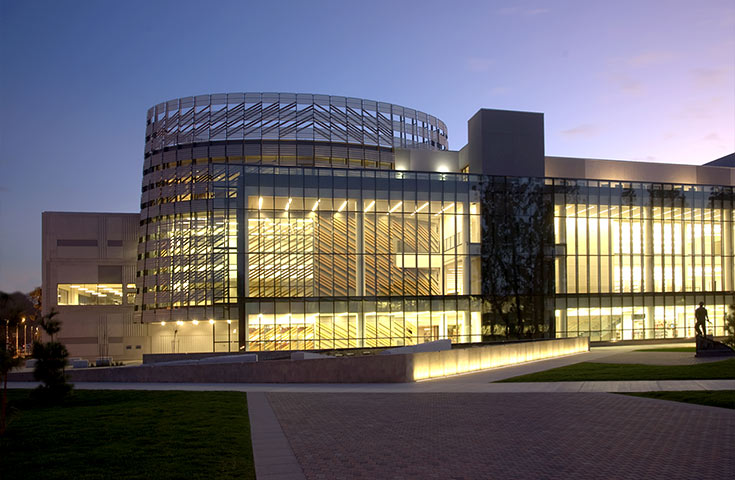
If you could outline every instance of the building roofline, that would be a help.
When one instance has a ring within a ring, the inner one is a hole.
[[[98,212],[100,211],[94,212],[89,212],[67,211],[41,211],[42,215],[49,214],[53,214],[60,215],[58,214],[73,215],[134,215],[138,216],[141,214],[138,212]]]

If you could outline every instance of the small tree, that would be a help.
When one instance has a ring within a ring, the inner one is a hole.
[[[724,321],[725,332],[727,336],[724,343],[734,349],[735,349],[735,305],[730,305],[729,309],[729,313],[725,317],[725,323]]]
[[[4,434],[6,428],[7,392],[7,377],[11,370],[20,364],[21,358],[15,355],[15,352],[8,348],[7,349],[3,343],[0,347],[0,377],[3,383],[2,402],[0,409],[0,437]]]
[[[34,378],[43,383],[33,391],[34,397],[47,402],[60,401],[70,393],[73,385],[67,382],[67,376],[64,370],[67,364],[68,351],[62,343],[56,341],[55,335],[61,330],[61,322],[55,318],[59,313],[53,309],[49,314],[41,318],[40,324],[45,333],[49,335],[51,341],[43,343],[38,341],[34,341],[32,358],[37,360],[34,372]]]

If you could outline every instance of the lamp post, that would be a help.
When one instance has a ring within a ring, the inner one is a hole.
[[[19,344],[19,328],[20,324],[16,323],[15,345],[15,349],[16,355],[20,355]],[[21,317],[21,322],[19,323],[25,324],[26,319],[25,315]]]
[[[215,350],[215,323],[213,319],[210,319],[209,322],[212,327],[212,351],[214,354]]]

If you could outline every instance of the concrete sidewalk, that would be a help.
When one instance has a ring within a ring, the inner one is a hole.
[[[288,385],[276,384],[208,384],[162,383],[76,383],[74,388],[81,390],[128,390],[229,391],[263,393],[271,392],[276,393],[482,393],[563,392],[567,393],[584,392],[613,392],[617,393],[655,391],[712,390],[735,390],[735,380],[659,380],[657,381],[601,381],[567,382],[494,383],[482,382],[455,382],[431,381],[408,384],[295,384]],[[8,389],[32,389],[38,384],[30,382],[8,382]]]
[[[273,480],[280,479],[301,480],[305,479],[301,467],[296,458],[265,393],[257,393],[249,392],[247,396],[253,455],[257,480]]]

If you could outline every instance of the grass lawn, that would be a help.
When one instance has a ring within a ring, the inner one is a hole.
[[[220,479],[255,478],[246,397],[244,393],[226,392],[138,391],[74,391],[73,396],[62,406],[48,407],[36,406],[29,400],[29,390],[8,390],[11,419],[6,435],[0,438],[0,478],[15,479],[103,479],[111,478],[144,479],[216,478]]]
[[[659,348],[639,349],[633,351],[640,352],[696,352],[696,347],[669,347],[667,348]]]
[[[659,380],[719,379],[735,379],[735,357],[720,361],[687,365],[679,365],[669,366],[634,364],[616,364],[585,362],[503,380],[499,382],[551,382],[570,381]]]
[[[689,403],[726,408],[735,409],[735,390],[725,390],[721,391],[680,391],[658,392],[624,393],[627,395],[651,398]]]

